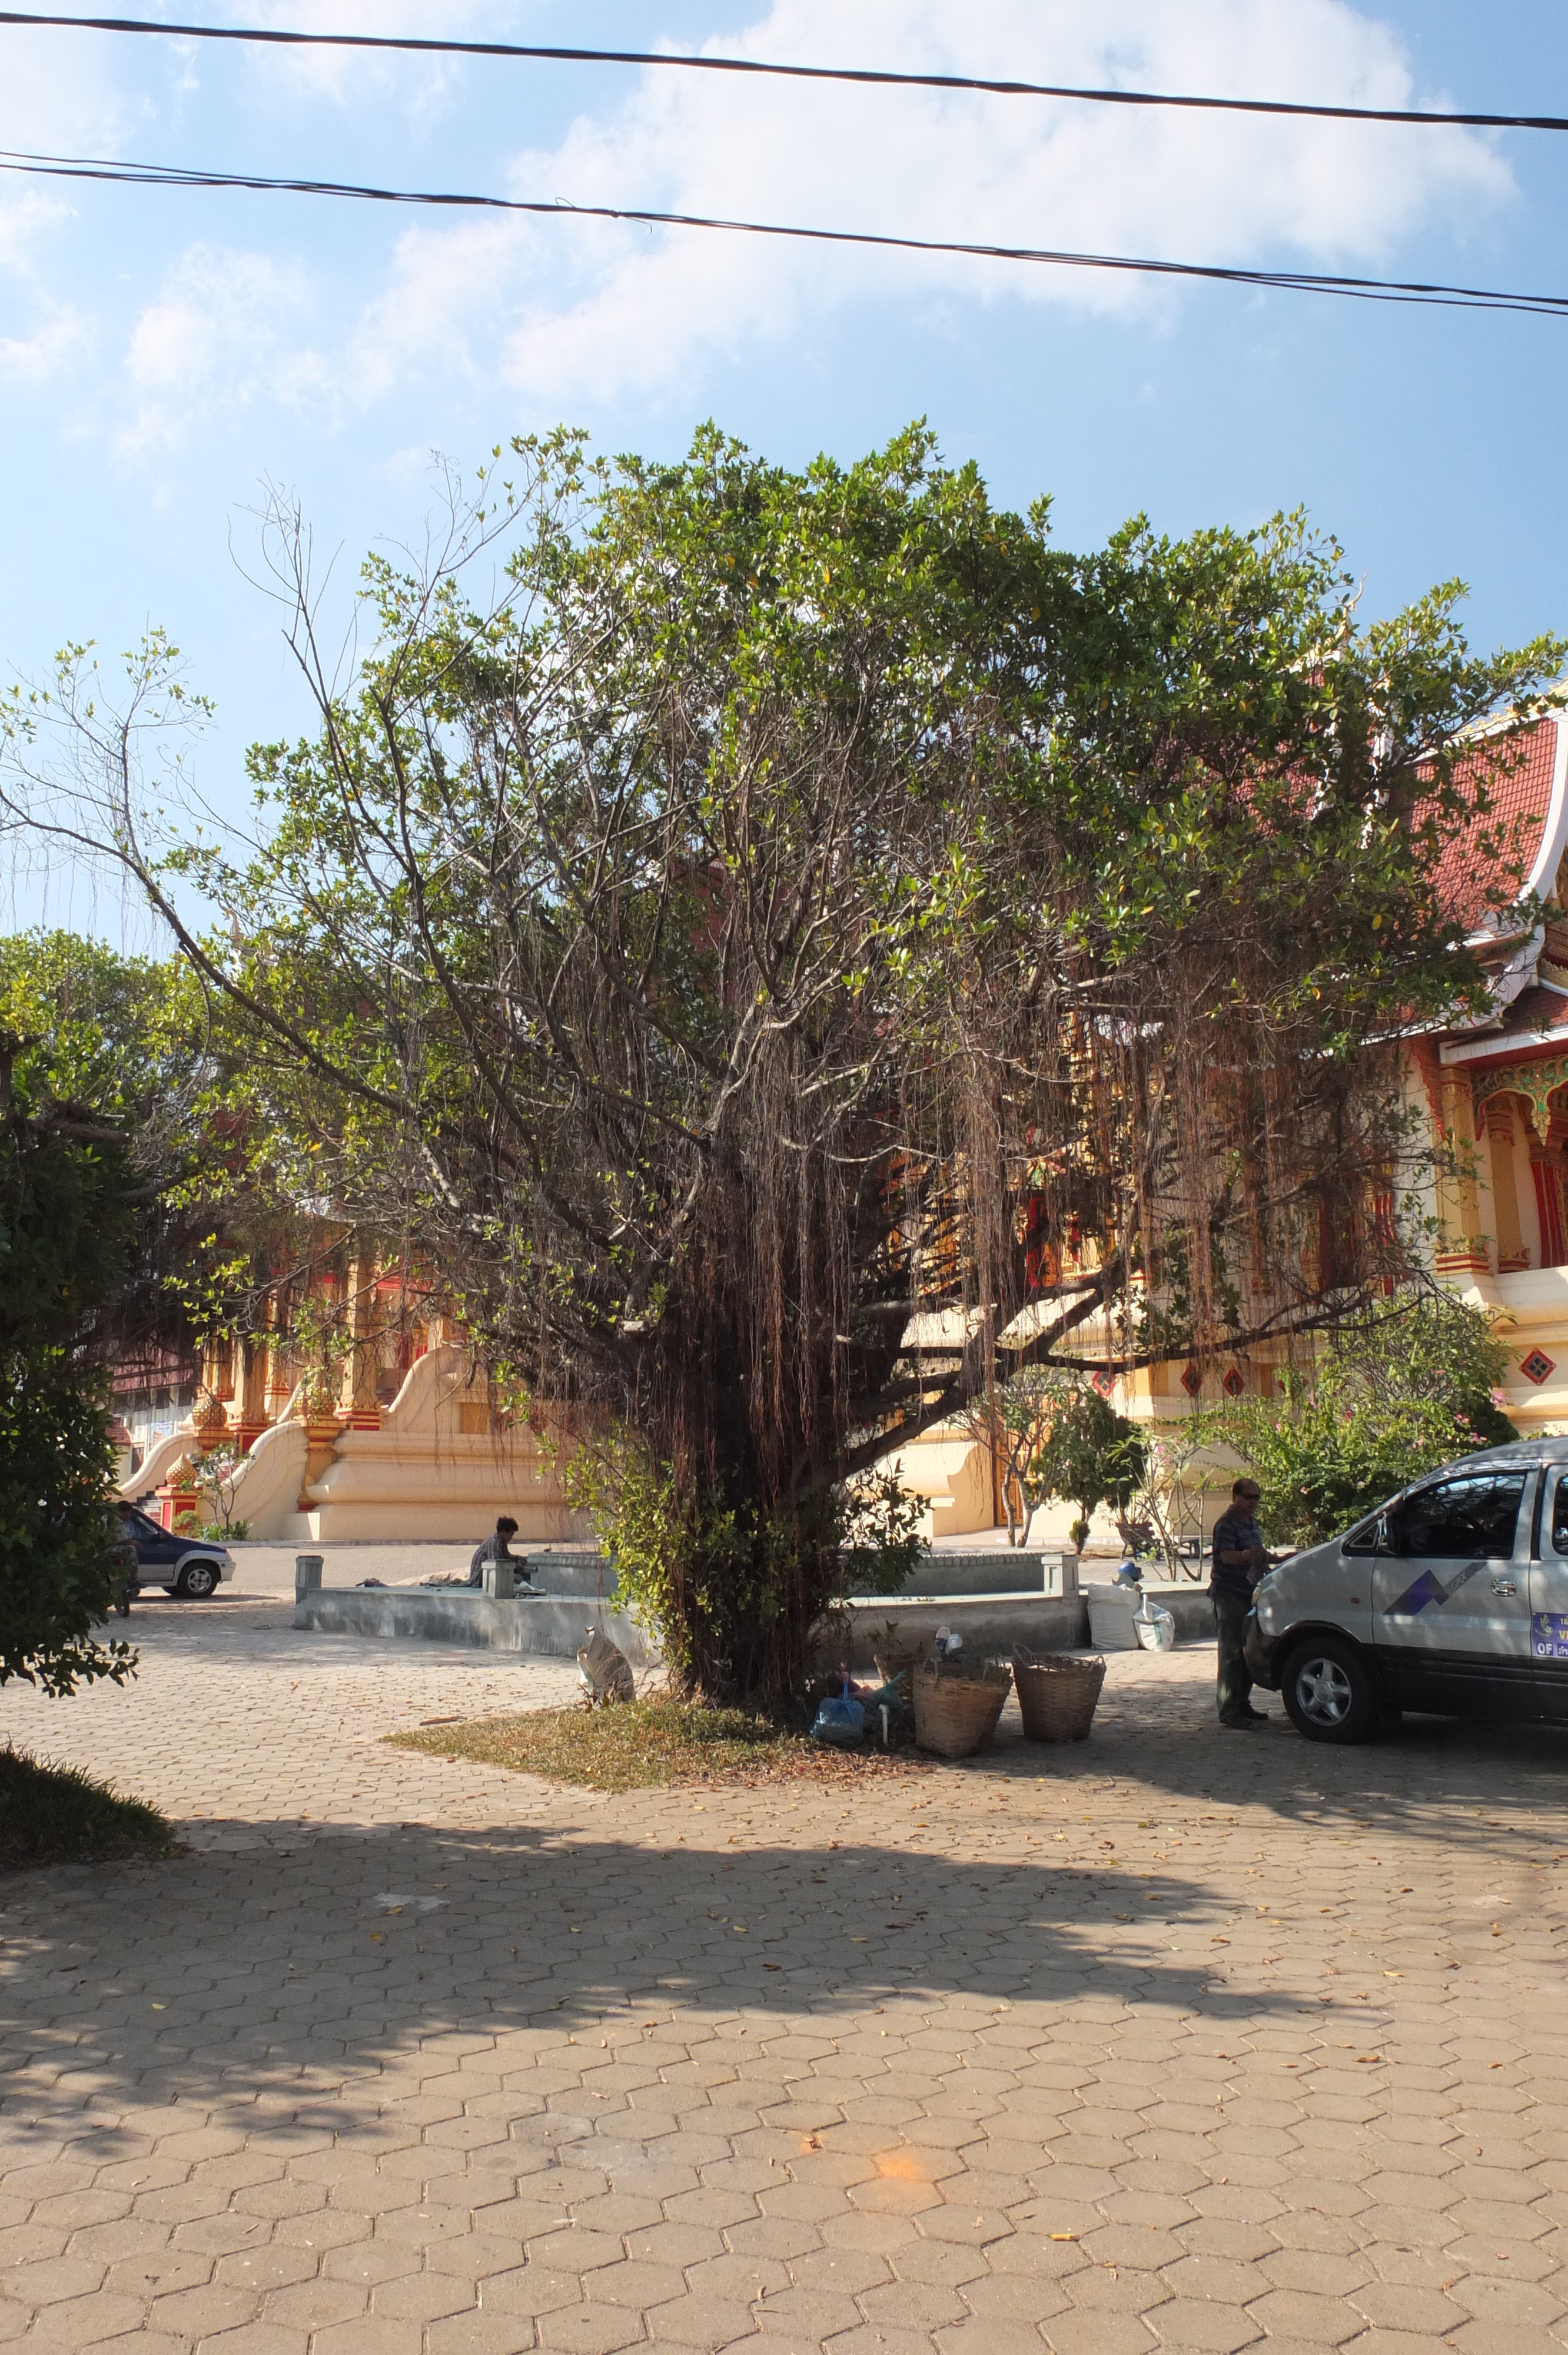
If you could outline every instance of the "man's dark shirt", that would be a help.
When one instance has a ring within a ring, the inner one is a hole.
[[[476,1549],[471,1561],[468,1582],[471,1588],[482,1587],[484,1565],[493,1561],[520,1561],[520,1558],[512,1554],[508,1537],[495,1531]]]
[[[1262,1544],[1261,1534],[1255,1518],[1244,1517],[1239,1508],[1233,1506],[1215,1525],[1213,1536],[1213,1551],[1210,1593],[1249,1602],[1260,1572],[1249,1564],[1231,1564],[1222,1561],[1222,1555]]]

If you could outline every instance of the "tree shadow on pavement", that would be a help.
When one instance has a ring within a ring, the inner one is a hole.
[[[1111,1709],[1097,1717],[1092,1749],[1099,1781],[1136,1786],[1151,1805],[1161,1792],[1183,1809],[1214,1810],[1259,1806],[1288,1822],[1368,1830],[1413,1842],[1440,1856],[1457,1849],[1500,1856],[1539,1852],[1543,1838],[1560,1845],[1563,1801],[1568,1793],[1568,1727],[1499,1720],[1477,1722],[1408,1714],[1373,1742],[1346,1747],[1309,1742],[1293,1730],[1277,1696],[1258,1691],[1254,1699],[1271,1714],[1267,1728],[1238,1734],[1217,1728],[1210,1695],[1191,1685],[1172,1691],[1142,1686],[1107,1689]],[[1011,1756],[997,1753],[997,1767],[1018,1775],[1035,1773],[1031,1746],[1019,1742]]]
[[[50,2132],[108,2152],[148,2106],[255,2120],[259,2106],[283,2129],[351,2131],[376,2110],[378,2073],[420,2049],[468,2051],[543,2033],[558,2041],[609,2021],[643,2035],[675,2020],[682,2041],[698,2022],[761,2015],[764,2033],[887,2009],[989,2017],[1022,1999],[1118,2013],[1151,2006],[1225,2024],[1303,2008],[1303,1996],[1215,1985],[1212,1964],[1172,1955],[1171,1934],[1207,1935],[1230,1902],[1180,1876],[968,1863],[887,1846],[748,1847],[729,1855],[543,1827],[450,1833],[422,1825],[374,1829],[204,1824],[204,1849],[164,1867],[77,1868],[21,1877],[5,1888],[0,2021],[5,2138]],[[617,2134],[635,2139],[639,2119],[616,2099]],[[648,2131],[670,2129],[662,2106]]]

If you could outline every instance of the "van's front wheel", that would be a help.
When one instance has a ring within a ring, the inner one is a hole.
[[[1280,1686],[1287,1710],[1296,1729],[1310,1741],[1348,1745],[1368,1742],[1375,1736],[1380,1699],[1372,1668],[1357,1646],[1345,1637],[1325,1636],[1307,1639],[1294,1648],[1285,1663]]]

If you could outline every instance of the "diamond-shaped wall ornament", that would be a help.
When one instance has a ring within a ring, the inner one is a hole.
[[[1246,1386],[1245,1378],[1239,1367],[1232,1365],[1224,1377],[1223,1387],[1226,1394],[1234,1400],[1245,1395]]]
[[[1114,1378],[1108,1373],[1103,1370],[1097,1370],[1091,1376],[1092,1387],[1103,1399],[1108,1399],[1114,1387]]]
[[[1195,1398],[1201,1391],[1202,1384],[1202,1374],[1201,1369],[1194,1362],[1189,1361],[1182,1370],[1180,1380],[1182,1387],[1190,1396]]]
[[[1532,1349],[1520,1362],[1520,1370],[1531,1382],[1538,1386],[1543,1383],[1555,1369],[1555,1361],[1538,1348]]]

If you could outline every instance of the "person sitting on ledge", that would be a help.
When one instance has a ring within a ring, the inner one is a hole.
[[[518,1525],[513,1518],[503,1515],[497,1518],[494,1533],[477,1548],[471,1559],[467,1582],[471,1588],[482,1588],[484,1569],[487,1563],[506,1561],[514,1565],[516,1591],[524,1593],[534,1592],[527,1581],[525,1558],[511,1552],[510,1540],[516,1535]]]

